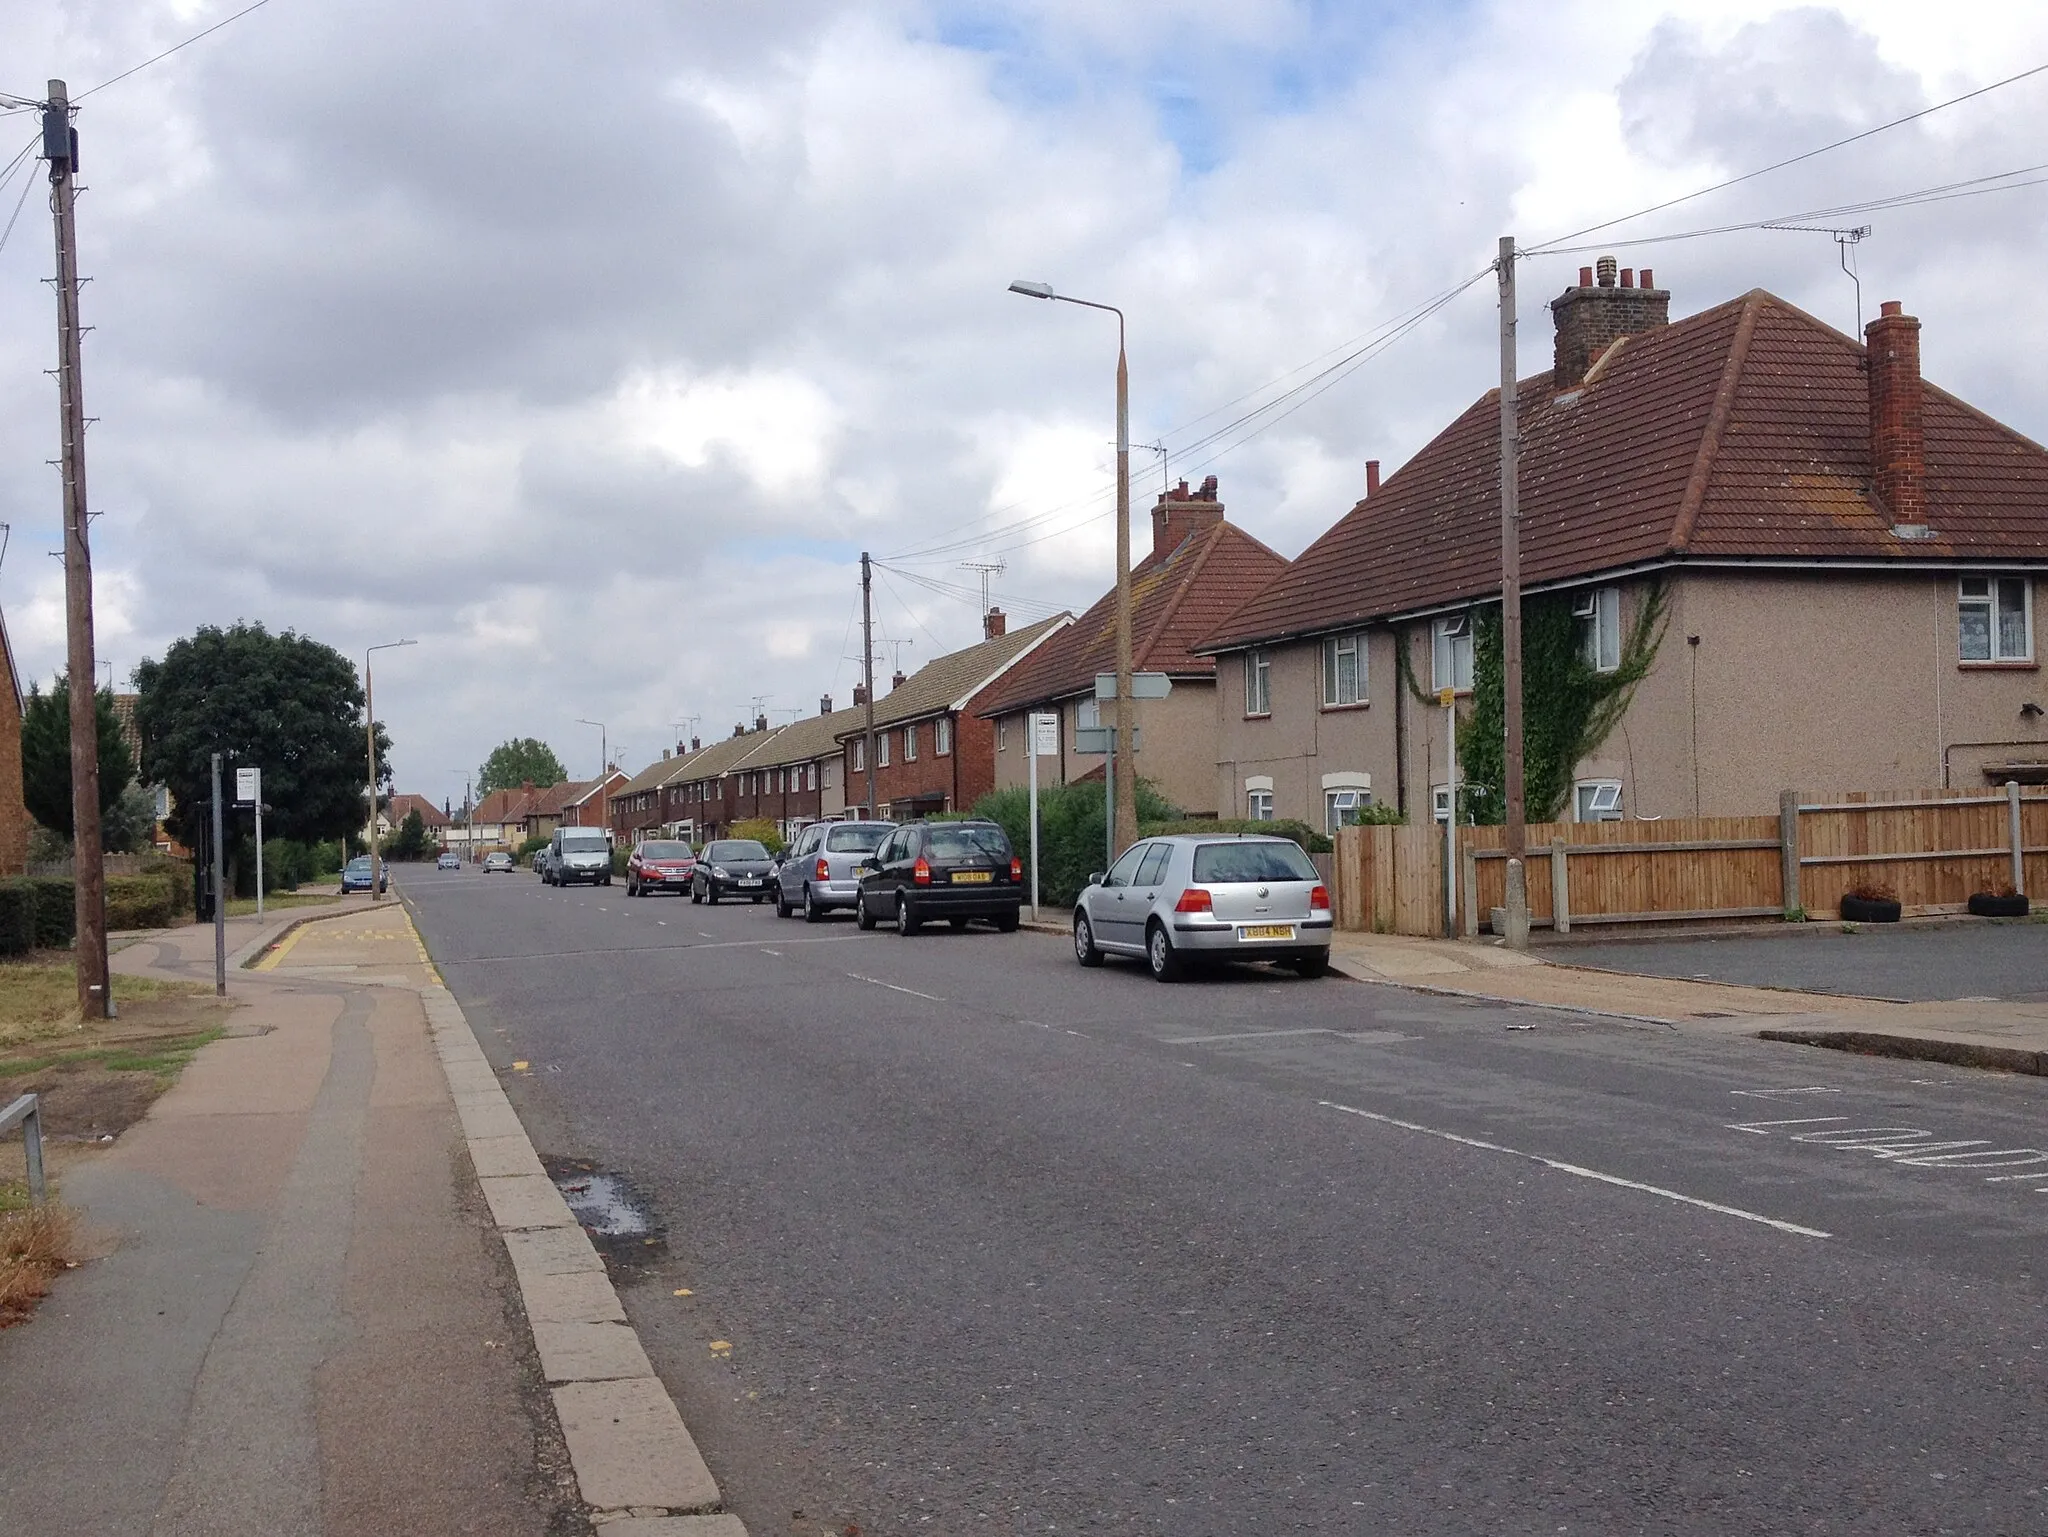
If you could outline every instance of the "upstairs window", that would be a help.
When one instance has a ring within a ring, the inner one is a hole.
[[[884,732],[877,735],[877,767],[886,767],[890,765],[891,737],[889,733]]]
[[[1959,653],[1961,661],[1992,662],[2032,661],[2031,593],[2029,580],[2021,577],[1963,577],[1959,584]]]
[[[1366,638],[1363,632],[1325,638],[1322,648],[1322,702],[1325,707],[1339,707],[1363,703],[1367,697]]]
[[[1433,687],[1438,690],[1448,688],[1467,694],[1473,689],[1474,663],[1472,615],[1468,612],[1438,618],[1433,624]]]
[[[1270,653],[1263,649],[1246,651],[1244,660],[1245,714],[1249,716],[1270,716]]]
[[[999,752],[1007,751],[1007,742],[1009,731],[1009,723],[1007,718],[999,718],[996,724],[996,744]]]
[[[918,755],[918,729],[916,724],[905,726],[903,732],[904,762],[916,762]]]
[[[950,717],[940,717],[934,724],[935,752],[937,756],[950,756],[952,745],[952,723]]]
[[[1610,672],[1619,669],[1621,658],[1619,589],[1610,586],[1574,596],[1573,612],[1578,628],[1581,652],[1588,666],[1599,672]]]
[[[851,745],[851,767],[853,772],[863,771],[865,767],[865,738],[856,738]]]

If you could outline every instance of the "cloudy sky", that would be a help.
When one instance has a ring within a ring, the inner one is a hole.
[[[313,635],[349,653],[404,635],[420,644],[378,659],[399,788],[447,798],[501,738],[540,735],[580,774],[596,770],[600,720],[629,772],[678,735],[849,700],[858,669],[858,552],[877,554],[881,668],[914,666],[979,634],[968,560],[1004,561],[996,597],[1022,618],[1093,600],[1112,571],[1112,319],[1006,293],[1023,276],[1129,312],[1134,440],[1164,443],[1173,476],[1218,474],[1231,518],[1291,556],[1350,506],[1370,457],[1398,466],[1496,376],[1493,285],[1483,279],[1337,376],[1218,438],[1215,431],[1365,345],[1484,268],[1503,232],[1532,247],[2048,62],[2048,6],[1973,4],[1969,26],[1918,0],[1791,8],[1765,3],[1288,0],[1016,0],[1012,3],[272,0],[247,18],[82,103],[82,258],[101,655],[119,677],[199,624],[248,619]],[[1761,285],[1850,330],[1857,298],[1827,234],[1749,231],[1636,248],[1619,241],[1854,204],[2048,161],[2048,74],[1609,233],[1624,264],[1653,265],[1681,315]],[[1858,252],[1866,314],[1891,297],[1922,317],[1927,374],[2038,439],[2048,437],[2043,187],[1808,222],[1873,224]],[[0,188],[0,223],[27,197],[0,259],[0,604],[25,674],[47,677],[62,664],[53,314],[48,216],[38,171]],[[56,76],[76,95],[235,11],[244,0],[59,0],[0,13],[0,89],[33,98]],[[1547,299],[1592,255],[1551,253],[1524,263],[1523,372],[1549,366]],[[1134,454],[1140,549],[1159,458]],[[25,113],[0,119],[0,164],[34,134]]]

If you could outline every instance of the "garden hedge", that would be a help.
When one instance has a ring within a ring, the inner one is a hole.
[[[75,938],[75,893],[73,880],[68,877],[33,876],[24,878],[34,889],[34,944],[36,948],[58,949],[70,946]]]
[[[107,928],[111,931],[167,927],[176,923],[185,905],[180,898],[190,892],[171,874],[108,877],[106,883]]]

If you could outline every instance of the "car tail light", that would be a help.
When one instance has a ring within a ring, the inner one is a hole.
[[[1010,865],[1010,880],[1014,883],[1021,883],[1023,868],[1019,857],[1013,856]]]
[[[1183,890],[1174,908],[1177,913],[1213,913],[1213,902],[1212,895],[1206,888],[1193,887]]]
[[[820,881],[826,881],[830,879],[830,868],[828,860],[821,856],[816,861],[814,869],[814,878]]]
[[[913,882],[920,885],[929,885],[931,881],[931,868],[926,858],[920,856],[915,862],[913,868]]]
[[[1328,888],[1322,884],[1316,884],[1310,894],[1309,904],[1312,911],[1329,911],[1331,906]]]

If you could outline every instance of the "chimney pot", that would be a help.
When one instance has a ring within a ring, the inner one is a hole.
[[[1594,269],[1589,266],[1579,268],[1579,287],[1594,287]]]
[[[1620,269],[1620,287],[1624,289],[1633,289],[1635,285],[1635,275],[1633,269]]]
[[[1596,263],[1597,287],[1615,287],[1618,269],[1616,259],[1612,255],[1599,257]]]
[[[1655,287],[1652,269],[1645,268],[1640,270],[1639,279],[1639,286],[1644,289],[1651,289]]]
[[[1882,301],[1880,309],[1880,318],[1902,316],[1902,301]]]
[[[1377,494],[1380,486],[1380,461],[1376,459],[1369,459],[1366,464],[1366,494],[1368,499]]]

